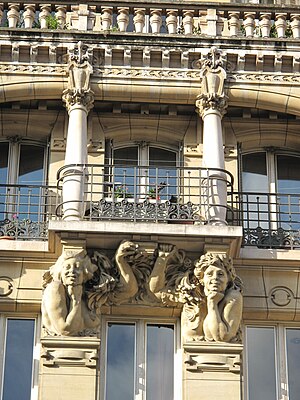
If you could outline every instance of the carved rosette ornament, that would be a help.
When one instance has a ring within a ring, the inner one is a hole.
[[[89,61],[90,60],[90,56],[88,52],[88,47],[81,42],[78,42],[73,49],[69,50],[69,60],[68,71],[69,75],[68,82],[68,87],[64,90],[62,98],[65,103],[66,107],[69,112],[72,107],[76,105],[81,105],[85,107],[88,113],[93,106],[94,98],[94,94],[90,87],[90,77],[93,72],[93,69]]]
[[[203,118],[206,112],[213,109],[218,111],[222,117],[225,113],[227,108],[227,97],[224,92],[224,82],[226,78],[226,72],[223,66],[223,61],[220,52],[213,46],[202,64],[203,65],[200,72],[201,84],[201,93],[196,100],[196,109],[199,114]]]

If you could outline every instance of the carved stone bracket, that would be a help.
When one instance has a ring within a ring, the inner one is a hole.
[[[41,339],[42,348],[41,357],[44,366],[48,367],[69,366],[76,366],[80,367],[85,366],[91,368],[96,368],[99,357],[100,339],[94,338],[86,338],[46,337]]]
[[[200,373],[207,372],[228,372],[236,374],[240,374],[241,368],[241,356],[243,348],[242,344],[222,344],[216,343],[212,344],[206,343],[196,343],[194,344],[184,344],[186,370],[192,372]]]

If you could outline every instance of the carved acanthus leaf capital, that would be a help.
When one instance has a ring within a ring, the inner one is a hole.
[[[85,91],[81,91],[67,88],[63,93],[62,99],[69,113],[73,106],[77,104],[80,105],[84,106],[87,110],[88,113],[93,107],[94,99],[94,92],[89,89]]]
[[[227,101],[228,97],[224,94],[220,95],[212,94],[200,94],[197,98],[195,105],[196,105],[196,110],[199,115],[203,118],[208,111],[211,110],[216,110],[221,114],[221,118],[225,114],[228,106],[228,102]]]

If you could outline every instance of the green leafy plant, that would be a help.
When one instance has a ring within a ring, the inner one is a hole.
[[[127,187],[123,185],[120,185],[115,187],[113,194],[115,198],[131,198],[134,196],[130,193],[128,193],[128,187]]]
[[[46,17],[46,21],[47,23],[48,29],[58,29],[59,26],[57,18],[53,15],[49,15]]]
[[[150,187],[147,194],[148,198],[152,199],[156,199],[159,200],[160,198],[159,193],[167,186],[166,182],[161,182],[156,186],[154,186]]]

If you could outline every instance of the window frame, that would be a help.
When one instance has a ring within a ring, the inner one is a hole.
[[[134,361],[135,365],[134,380],[135,395],[134,400],[146,400],[146,357],[147,343],[146,339],[147,329],[147,324],[151,324],[174,325],[174,369],[173,373],[174,381],[174,400],[182,400],[182,358],[180,332],[180,323],[179,319],[169,318],[171,319],[161,318],[157,318],[119,317],[115,316],[111,317],[107,316],[102,316],[101,327],[101,341],[102,345],[100,351],[101,362],[100,365],[100,383],[99,400],[105,400],[106,392],[106,374],[107,370],[106,366],[107,362],[107,331],[108,323],[125,324],[135,324],[135,348]],[[137,393],[137,387],[143,374],[137,375],[138,366],[141,367],[144,374],[144,390]]]
[[[40,352],[40,343],[41,321],[41,316],[36,314],[29,315],[27,314],[17,314],[17,315],[9,313],[7,314],[2,313],[0,316],[0,361],[1,365],[0,374],[0,400],[2,400],[3,396],[3,390],[4,378],[6,349],[7,327],[7,323],[8,319],[30,320],[34,320],[33,350],[32,357],[32,362],[31,391],[30,400],[38,400],[38,392],[39,374]]]
[[[243,328],[244,344],[244,394],[245,400],[249,400],[248,373],[248,358],[247,333],[247,327],[258,328],[274,328],[274,345],[275,343],[274,353],[275,358],[276,390],[277,396],[275,400],[289,400],[288,369],[286,333],[288,329],[296,329],[300,330],[300,326],[299,322],[292,323],[280,322],[273,322],[265,322],[261,324],[257,322],[249,322],[245,323]]]

